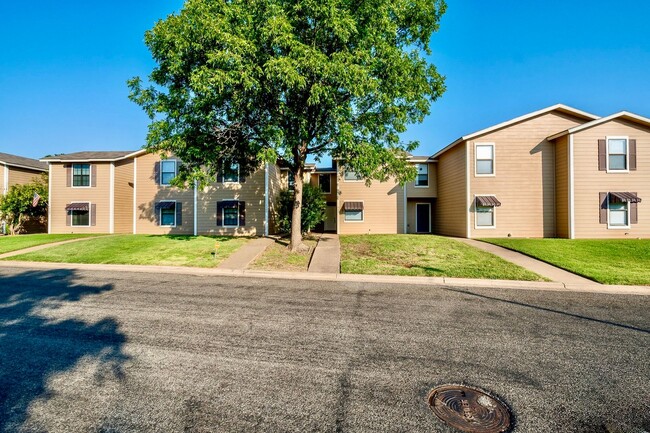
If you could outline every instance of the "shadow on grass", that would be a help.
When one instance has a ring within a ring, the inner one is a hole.
[[[167,234],[165,235],[149,235],[148,237],[158,238],[163,237],[171,240],[180,241],[188,241],[195,240],[201,238],[210,238],[216,241],[223,242],[227,242],[231,241],[236,238],[232,236],[205,236],[201,235],[197,236],[189,235],[175,235]]]
[[[97,373],[101,378],[123,379],[122,366],[128,358],[122,350],[127,338],[120,331],[118,321],[108,317],[92,323],[73,318],[53,319],[46,316],[67,304],[112,290],[112,285],[91,286],[80,283],[74,270],[49,270],[44,271],[28,271],[14,274],[0,271],[0,432],[10,432],[19,431],[28,418],[30,404],[37,400],[46,401],[53,397],[48,389],[48,380],[55,375],[72,370],[82,358],[96,361],[99,366]]]

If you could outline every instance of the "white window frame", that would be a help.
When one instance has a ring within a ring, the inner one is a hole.
[[[476,199],[477,195],[474,196],[473,204],[475,217],[474,220],[474,228],[478,230],[487,229],[496,229],[497,225],[497,219],[496,206],[477,206],[477,201]],[[478,226],[478,207],[492,207],[492,216],[493,216],[492,220],[493,226]],[[497,197],[493,194],[481,194],[481,196],[488,196]]]
[[[239,164],[231,164],[230,169],[232,169],[232,166],[235,165],[237,166],[237,180],[235,181],[225,180],[225,164],[222,173],[222,183],[225,184],[237,184],[241,183],[240,168]]]
[[[610,206],[610,194],[607,194],[607,225],[608,229],[631,229],[630,216],[630,203],[625,201],[626,209],[626,215],[627,225],[611,225],[610,222],[611,221],[610,214],[611,211]]]
[[[345,201],[354,202],[359,202],[363,203],[364,207],[360,212],[361,212],[361,220],[347,220],[346,217],[347,217],[346,212],[348,212],[344,209],[343,211],[344,215],[343,222],[346,223],[362,223],[365,221],[365,205],[364,201],[356,200],[347,200]]]
[[[606,136],[606,173],[629,173],[629,158],[630,154],[629,141],[629,136]],[[622,140],[624,139],[626,143],[626,168],[622,170],[620,169],[610,169],[609,165],[610,163],[610,157],[609,144],[610,140]]]
[[[221,210],[222,214],[221,216],[222,226],[224,228],[237,228],[239,227],[240,217],[240,207],[239,200],[233,199],[230,199],[226,200],[222,200],[222,202],[235,202],[237,203],[237,207],[235,208],[237,211],[236,225],[226,225],[225,212],[226,208],[224,206]]]
[[[318,181],[319,187],[321,190],[322,194],[331,194],[331,174],[327,173],[321,173],[320,175],[319,173]],[[321,176],[328,176],[329,178],[329,190],[327,191],[323,190],[321,186]]]
[[[162,227],[169,227],[173,228],[177,226],[177,201],[175,200],[162,200],[157,203],[174,203],[174,221],[173,225],[163,225],[162,222],[162,208],[158,208],[159,226]]]
[[[496,155],[495,151],[496,149],[495,143],[491,142],[478,142],[474,144],[474,159],[475,177],[492,177],[496,176]],[[477,172],[478,167],[477,148],[480,146],[492,146],[492,174],[481,174]]]
[[[351,170],[349,170],[344,167],[343,170],[343,182],[355,183],[356,182],[364,182],[364,179],[362,178],[358,179],[346,179],[346,174],[349,173],[353,173],[355,174],[357,178],[359,177],[358,173],[355,172]]]
[[[161,160],[160,163],[160,170],[159,177],[160,175],[159,184],[162,186],[171,186],[171,183],[164,183],[163,180],[163,174],[164,172],[163,167],[164,163],[168,163],[170,162],[174,164],[174,176],[175,178],[178,174],[177,167],[178,167],[177,160],[171,159],[167,159],[165,160]]]
[[[70,204],[77,203],[84,203],[88,204],[88,225],[75,225],[74,222],[73,215],[71,215],[70,224],[71,227],[86,228],[91,227],[92,225],[92,203],[87,201],[74,201]],[[73,211],[67,211],[70,212],[75,212]]]
[[[72,188],[78,188],[82,189],[87,188],[91,188],[92,186],[93,164],[89,163],[72,163],[71,166],[71,175],[70,184]],[[89,167],[89,182],[88,186],[75,186],[74,183],[74,166],[76,165],[88,165]]]
[[[430,184],[429,169],[429,164],[427,163],[417,163],[419,164],[415,164],[416,168],[420,166],[425,166],[427,171],[426,173],[427,175],[427,185],[418,185],[418,177],[416,177],[416,179],[414,183],[414,187],[417,188],[429,188]]]
[[[416,234],[425,233],[432,233],[432,217],[431,213],[432,211],[431,207],[431,203],[415,203],[415,232]],[[416,229],[418,229],[418,223],[417,218],[418,220],[418,214],[417,207],[422,205],[426,205],[428,208],[429,224],[428,231],[426,232],[420,232]]]

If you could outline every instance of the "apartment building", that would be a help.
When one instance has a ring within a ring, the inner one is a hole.
[[[29,183],[48,171],[47,164],[33,159],[0,152],[0,191],[2,195],[6,195],[10,187],[17,184],[24,184]],[[30,233],[38,233],[45,231],[45,224],[41,221],[28,221],[24,226],[26,231]],[[5,233],[5,225],[4,221],[0,221],[0,233]]]

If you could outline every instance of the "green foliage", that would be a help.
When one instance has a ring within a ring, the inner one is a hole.
[[[306,183],[303,187],[303,192],[301,212],[301,233],[306,233],[311,231],[315,226],[324,221],[327,204],[322,195],[320,188]],[[278,214],[279,224],[281,232],[290,232],[292,224],[292,211],[294,203],[294,192],[287,190],[282,190],[278,198]]]
[[[41,177],[27,184],[17,184],[10,187],[7,193],[4,197],[0,197],[0,219],[6,222],[12,235],[20,233],[23,229],[23,225],[29,218],[40,218],[47,215],[48,190],[48,179],[45,173]],[[33,197],[35,193],[39,193],[40,199],[36,207],[32,206]]]

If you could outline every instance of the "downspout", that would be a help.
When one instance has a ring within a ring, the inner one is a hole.
[[[575,239],[575,228],[574,189],[574,145],[573,134],[569,134],[569,153],[568,157],[569,169],[569,239]]]
[[[466,152],[466,174],[465,172],[466,180],[466,206],[465,210],[466,222],[466,236],[469,240],[471,237],[471,223],[470,212],[472,205],[470,198],[470,147],[469,142],[465,142]]]
[[[134,163],[133,186],[133,235],[137,234],[137,157],[134,157]]]
[[[198,236],[198,181],[194,179],[194,201],[193,206],[194,204],[193,222],[194,228],[193,232],[194,236]]]
[[[109,233],[114,234],[114,210],[115,202],[114,204],[115,188],[115,163],[111,161],[110,170],[109,193]]]
[[[5,195],[8,193],[9,181],[9,169],[7,164],[4,164],[3,179],[3,195]]]
[[[51,234],[51,220],[52,222],[51,205],[52,197],[51,193],[52,189],[52,164],[48,162],[48,234]],[[6,164],[5,166],[5,171],[6,169]]]
[[[268,161],[265,165],[265,190],[264,197],[265,195],[264,208],[264,236],[269,237],[269,165]]]

